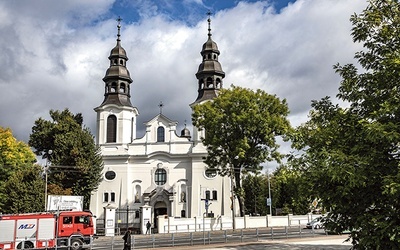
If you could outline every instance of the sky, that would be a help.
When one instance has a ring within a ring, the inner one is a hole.
[[[211,0],[66,0],[61,2],[52,0],[2,0],[0,6],[0,126],[10,128],[17,139],[27,142],[35,121],[39,118],[50,119],[48,111],[69,109],[74,113],[82,113],[85,125],[96,135],[96,114],[93,109],[102,103],[104,96],[104,84],[102,80],[109,65],[109,52],[116,45],[117,25],[116,18],[121,17],[121,43],[128,55],[127,66],[133,80],[131,87],[131,103],[139,109],[137,137],[142,137],[144,133],[143,123],[150,120],[160,112],[159,103],[164,103],[163,114],[178,123],[178,134],[184,127],[185,122],[191,128],[191,110],[189,106],[197,98],[197,82],[195,74],[201,61],[200,51],[207,38],[207,12],[211,11],[212,38],[218,45],[220,52],[219,60],[226,75],[223,83],[225,88],[235,85],[252,89],[261,89],[282,99],[286,99],[290,110],[289,120],[293,126],[298,126],[307,120],[312,100],[318,100],[326,96],[336,97],[341,78],[333,71],[333,64],[355,63],[354,53],[362,49],[362,45],[353,43],[349,18],[354,13],[360,13],[367,5],[367,0],[269,0],[265,1]]]

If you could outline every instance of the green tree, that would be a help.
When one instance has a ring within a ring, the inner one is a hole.
[[[83,124],[83,118],[81,114],[74,115],[67,109],[60,111],[49,110],[52,121],[44,120],[42,117],[36,120],[30,136],[29,145],[35,148],[35,153],[39,156],[46,158],[50,162],[48,181],[51,188],[49,194],[53,191],[61,189],[63,194],[67,194],[72,192],[72,195],[84,196],[84,207],[88,209],[91,192],[96,190],[101,180],[101,173],[103,164],[99,148],[94,142],[94,138],[90,131]]]
[[[288,165],[281,165],[276,169],[274,173],[273,194],[274,206],[277,208],[286,208],[285,214],[289,213],[296,214],[305,214],[310,212],[310,205],[312,202],[309,190],[310,184],[302,175],[303,173],[299,170]]]
[[[280,100],[276,96],[268,94],[261,90],[254,91],[244,88],[233,86],[231,89],[222,89],[219,94],[214,100],[197,105],[193,109],[192,120],[194,125],[200,130],[204,129],[207,135],[201,140],[206,147],[208,153],[204,161],[210,169],[215,170],[222,176],[228,175],[234,180],[235,186],[234,190],[236,195],[239,199],[240,215],[244,216],[243,193],[241,186],[241,175],[246,172],[253,173],[258,173],[261,169],[260,163],[273,160],[280,161],[283,157],[278,151],[279,146],[275,139],[279,136],[284,136],[292,129],[287,118],[289,110],[285,100]]]
[[[313,101],[309,121],[299,128],[294,140],[294,147],[304,150],[303,159],[304,163],[303,170],[306,177],[314,183],[313,190],[329,210],[326,227],[336,232],[351,229],[351,239],[355,249],[400,249],[400,169],[400,96],[399,92],[400,74],[400,2],[393,0],[370,0],[367,8],[360,14],[355,14],[351,16],[353,40],[363,44],[364,49],[355,55],[363,70],[359,72],[358,67],[352,64],[334,66],[342,79],[337,97],[349,104],[345,109],[333,104],[328,97],[318,101]]]
[[[268,197],[268,185],[266,175],[261,175],[247,174],[243,176],[242,184],[244,192],[245,210],[245,214],[251,214],[256,215],[258,214],[263,215],[267,214],[266,200]]]
[[[43,188],[40,193],[31,192],[32,197],[29,197],[23,194],[34,189],[19,182],[15,182],[11,187],[15,188],[13,193],[16,195],[10,195],[10,183],[18,176],[23,175],[27,178],[35,179],[38,188],[43,187],[43,181],[39,173],[32,172],[31,169],[36,160],[35,155],[26,143],[17,140],[13,135],[11,129],[0,127],[0,211],[4,213],[11,213],[15,212],[10,205],[18,198],[19,202],[25,203],[25,208],[17,212],[27,212],[34,211],[38,202],[43,206],[43,199],[39,200],[37,196],[42,194],[44,190]]]
[[[43,177],[43,170],[42,166],[36,164],[34,165],[28,166],[19,169],[13,172],[9,177],[4,186],[4,190],[8,197],[5,201],[4,206],[4,213],[23,213],[38,212],[43,211],[44,207],[44,197],[45,183]]]

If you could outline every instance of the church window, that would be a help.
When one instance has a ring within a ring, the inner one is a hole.
[[[206,200],[210,200],[210,191],[208,190],[205,191]]]
[[[206,177],[210,178],[214,178],[217,174],[216,170],[214,169],[207,169],[205,172]]]
[[[111,84],[111,88],[110,92],[115,93],[117,88],[117,86],[116,82],[114,82]]]
[[[216,88],[221,88],[221,80],[222,79],[218,78],[216,80]]]
[[[212,196],[213,200],[217,200],[217,190],[213,190],[212,192]]]
[[[202,78],[199,82],[199,88],[200,90],[204,88],[204,81]]]
[[[118,61],[117,59],[114,59],[113,62],[114,65],[116,65]]]
[[[120,61],[120,65],[124,65],[122,58]]]
[[[181,216],[182,218],[186,218],[186,211],[185,210],[181,210]]]
[[[106,180],[111,180],[115,179],[116,175],[115,171],[110,170],[106,172],[105,175]]]
[[[115,192],[111,192],[110,195],[110,202],[115,202]]]
[[[116,142],[117,123],[117,119],[115,115],[109,115],[107,119],[107,141],[105,142],[110,143]]]
[[[165,140],[165,131],[164,127],[160,126],[157,129],[157,142],[164,142]]]
[[[120,83],[120,87],[119,92],[121,93],[125,93],[125,83]]]
[[[212,84],[213,86],[212,79],[211,77],[210,77],[208,78],[207,79],[207,88],[212,88],[213,87]]]
[[[104,192],[103,195],[103,202],[115,202],[115,192]]]
[[[135,218],[140,218],[140,214],[139,210],[136,210],[135,213]]]
[[[164,185],[166,182],[166,170],[164,169],[157,169],[155,173],[155,181],[156,185]]]
[[[214,55],[214,60],[217,60],[217,55]]]
[[[211,59],[211,54],[208,54],[208,59]]]

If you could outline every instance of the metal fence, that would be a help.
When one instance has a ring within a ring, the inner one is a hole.
[[[297,226],[295,227],[263,228],[232,230],[210,231],[199,232],[179,233],[144,235],[132,235],[131,245],[131,249],[157,248],[181,246],[206,245],[217,244],[252,242],[256,242],[262,240],[270,240],[286,238],[291,238],[312,237],[316,235],[326,235],[325,231],[322,229],[317,230],[311,229],[304,229],[304,226]],[[123,249],[123,242],[121,236],[115,236],[113,237],[102,237],[94,241],[90,249]]]

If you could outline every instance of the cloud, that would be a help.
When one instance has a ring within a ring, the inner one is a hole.
[[[18,139],[27,141],[35,120],[41,117],[48,119],[48,110],[69,108],[74,113],[83,113],[85,123],[95,135],[96,116],[93,109],[102,103],[104,96],[104,84],[102,80],[109,65],[108,56],[116,41],[116,26],[115,17],[119,15],[123,18],[121,34],[122,44],[129,57],[127,65],[133,80],[131,88],[132,102],[139,110],[138,125],[138,137],[143,135],[143,123],[158,114],[160,101],[164,102],[163,114],[179,122],[178,130],[183,129],[185,119],[190,126],[191,112],[189,105],[197,98],[197,82],[195,74],[201,61],[200,51],[207,38],[207,17],[201,12],[183,14],[191,21],[184,22],[182,17],[175,16],[152,1],[122,1],[126,9],[124,13],[116,13],[116,1],[65,1],[62,7],[51,1],[40,0],[36,1],[4,1],[0,3],[0,49],[2,56],[0,60],[0,126],[11,128]],[[366,5],[365,1],[298,0],[277,12],[270,1],[253,2],[239,2],[235,7],[214,11],[212,18],[212,37],[219,47],[221,54],[219,58],[226,75],[223,86],[228,87],[233,84],[254,89],[259,88],[288,101],[291,112],[290,118],[293,125],[298,125],[306,120],[311,101],[327,95],[335,97],[340,80],[332,69],[332,64],[353,62],[354,51],[360,50],[360,45],[353,43],[350,34],[351,27],[349,18],[352,13],[361,11]],[[136,11],[132,7],[139,8],[141,20],[134,22],[125,17]],[[186,1],[186,6],[205,5],[200,1]]]

